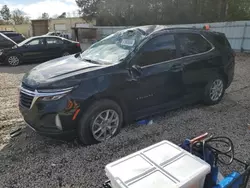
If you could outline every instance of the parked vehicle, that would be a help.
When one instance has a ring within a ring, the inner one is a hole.
[[[1,33],[0,34],[0,48],[1,52],[0,53],[3,51],[1,50],[7,48],[11,48],[16,45],[17,45],[14,41],[5,35]]]
[[[94,44],[81,54],[73,55],[50,61],[34,68],[24,76],[20,90],[20,110],[27,124],[39,133],[51,136],[69,134],[77,135],[84,144],[92,144],[104,141],[118,134],[123,124],[140,119],[198,101],[202,100],[209,105],[214,105],[221,101],[225,91],[230,85],[233,79],[235,62],[234,54],[224,34],[192,28],[173,28],[162,26],[144,26],[120,31]]]
[[[10,38],[17,43],[19,43],[25,40],[27,38],[22,34],[18,33],[14,31],[0,31],[0,32]]]
[[[2,54],[0,56],[0,62],[3,62],[8,64],[12,66],[16,66],[23,62],[47,61],[53,59],[63,56],[65,56],[76,53],[81,52],[81,48],[79,43],[74,41],[68,40],[60,37],[52,36],[54,37],[48,36],[40,36],[38,37],[32,37],[16,45],[15,47],[2,50]]]
[[[51,31],[53,32],[49,32],[45,35],[50,36],[59,36],[67,39],[71,39],[70,38],[69,34],[56,31]]]

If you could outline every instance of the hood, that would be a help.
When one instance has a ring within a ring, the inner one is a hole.
[[[39,65],[32,69],[30,72],[26,73],[23,79],[23,83],[24,83],[30,86],[39,86],[40,84],[59,81],[71,77],[71,78],[83,73],[89,72],[103,67],[103,65],[95,64],[84,61],[74,55],[70,55],[72,56],[68,56],[52,60],[45,63]]]

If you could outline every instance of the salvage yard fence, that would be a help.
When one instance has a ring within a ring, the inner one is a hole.
[[[209,24],[212,31],[220,32],[225,33],[232,47],[235,51],[246,52],[250,52],[250,21],[237,21],[233,22],[228,22],[208,23],[195,24],[179,25],[175,25],[173,26],[180,27],[191,27],[202,28],[204,25]],[[96,26],[97,30],[97,34],[99,38],[103,38],[115,32],[129,27],[122,26],[116,27]],[[174,25],[169,25],[172,26]]]

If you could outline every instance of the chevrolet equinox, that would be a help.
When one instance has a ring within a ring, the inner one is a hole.
[[[20,88],[20,98],[19,107],[24,119],[31,128],[42,135],[53,136],[71,135],[78,136],[79,140],[85,144],[92,144],[104,141],[118,134],[123,124],[137,120],[185,105],[201,101],[208,105],[214,105],[221,101],[225,91],[233,81],[235,62],[235,56],[225,35],[221,33],[192,28],[181,28],[162,26],[143,26],[119,31],[97,42],[85,51],[77,54],[52,60],[37,66],[24,75]]]

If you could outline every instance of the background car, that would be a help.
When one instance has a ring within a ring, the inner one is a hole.
[[[10,38],[17,43],[19,43],[25,40],[27,38],[25,36],[21,34],[14,31],[0,31],[0,32]]]
[[[16,43],[11,39],[5,35],[1,33],[0,34],[0,50],[3,49],[7,48],[11,48],[16,45],[18,44]]]
[[[4,49],[2,50],[2,54],[0,56],[0,63],[1,61],[8,64],[12,66],[16,66],[23,62],[34,62],[39,61],[41,62],[46,61],[60,57],[81,52],[81,50],[80,43],[62,38],[61,37],[51,36],[41,36],[37,37],[32,37],[18,44],[13,48]]]
[[[45,35],[50,36],[55,36],[64,37],[62,38],[70,39],[70,38],[69,34],[56,31],[51,31],[53,32],[49,32]]]
[[[94,44],[81,54],[65,57],[42,64],[33,69],[24,76],[20,90],[20,100],[19,107],[25,121],[34,129],[41,134],[50,136],[54,135],[75,134],[85,144],[92,144],[104,141],[118,134],[123,124],[134,120],[138,120],[169,110],[200,101],[211,106],[220,102],[226,89],[230,86],[234,76],[235,58],[233,50],[224,34],[199,29],[187,28],[169,28],[165,26],[145,26],[120,31]]]

